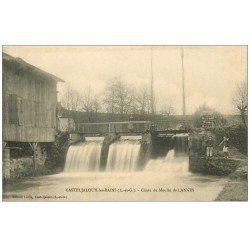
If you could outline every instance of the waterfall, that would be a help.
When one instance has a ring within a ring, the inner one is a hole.
[[[65,167],[65,172],[89,172],[87,171],[99,172],[101,164],[101,155],[104,137],[86,137],[84,142],[83,142],[70,146],[67,153]],[[138,170],[138,164],[141,146],[141,142],[142,136],[122,136],[116,141],[110,145],[107,157],[106,172],[130,172]],[[181,170],[188,171],[188,159],[187,155],[188,149],[188,138],[187,134],[181,134],[177,135],[173,135],[171,139],[170,143],[160,144],[164,148],[163,153],[165,149],[168,151],[164,158],[152,159],[148,162],[145,168],[145,171],[179,171]]]
[[[175,155],[176,156],[184,156],[188,154],[188,135],[186,134],[177,134],[172,137],[172,148],[174,149]]]
[[[111,145],[110,146],[108,155],[106,171],[108,172],[113,171],[124,172],[135,171],[137,170],[137,166],[139,154],[141,146],[141,142],[140,141],[142,137],[140,136],[121,136],[119,140]]]
[[[172,149],[168,151],[165,157],[164,158],[152,159],[148,162],[144,170],[144,171],[155,172],[162,172],[170,174],[187,174],[189,170],[188,146],[188,135],[186,134],[180,134],[178,135],[174,135],[171,140],[171,144],[170,146]]]
[[[169,161],[173,161],[171,160],[175,159],[175,151],[174,150],[170,150],[167,154],[164,160],[164,161],[168,162]]]
[[[71,145],[68,150],[66,158],[65,168],[64,172],[79,172],[96,171],[100,171],[100,167],[101,151],[104,138],[105,137],[86,137],[85,139],[86,141],[75,145]]]
[[[162,172],[170,174],[174,174],[176,173],[181,174],[179,173],[186,174],[188,173],[189,165],[189,160],[187,156],[177,157],[176,158],[174,150],[170,150],[166,156],[165,158],[151,159],[147,164],[144,170],[144,171],[153,172]]]

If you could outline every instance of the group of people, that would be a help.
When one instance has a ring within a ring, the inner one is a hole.
[[[213,156],[214,142],[213,137],[210,135],[206,141],[205,140],[206,146],[206,157],[208,158]],[[229,150],[228,152],[229,144],[229,138],[226,136],[224,136],[222,141],[220,142],[219,146],[223,145],[222,151],[224,155],[225,158],[228,158],[229,156]]]

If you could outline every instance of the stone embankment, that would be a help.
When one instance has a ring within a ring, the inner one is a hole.
[[[232,173],[236,170],[240,163],[240,161],[236,159],[230,158],[218,157],[213,157],[207,158],[207,157],[196,154],[190,154],[190,159],[189,163],[190,165],[189,170],[194,173],[199,173],[215,175],[222,176],[226,176]]]

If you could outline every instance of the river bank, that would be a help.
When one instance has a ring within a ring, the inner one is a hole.
[[[230,157],[234,159],[238,160],[239,164],[236,170],[236,171],[229,175],[229,179],[230,178],[228,182],[224,187],[215,200],[216,201],[248,201],[248,171],[247,156],[243,154],[242,154],[236,149],[231,147],[230,152]]]

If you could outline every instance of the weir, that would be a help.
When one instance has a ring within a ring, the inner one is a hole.
[[[149,133],[133,136],[132,135],[126,136],[120,136],[117,134],[108,134],[104,137],[85,137],[85,140],[72,145],[69,147],[66,159],[65,168],[65,172],[112,172],[132,172],[140,170],[145,170],[153,168],[156,170],[161,164],[166,165],[167,162],[175,163],[177,158],[188,156],[188,134],[183,133],[179,134],[172,134],[160,133],[156,134],[147,132]]]
[[[84,142],[78,143],[69,147],[67,154],[65,166],[65,172],[83,172],[94,171],[99,172],[100,170],[101,151],[104,138],[105,137],[86,137]]]
[[[123,172],[136,171],[137,169],[138,159],[141,146],[140,140],[143,138],[140,136],[121,136],[119,141],[116,142],[110,146],[109,151],[106,170],[108,172],[112,171],[119,172]]]
[[[155,172],[162,172],[170,174],[187,174],[189,171],[189,167],[188,146],[188,135],[187,134],[183,134],[179,135],[173,135],[170,141],[169,150],[166,155],[165,157],[161,157],[161,156],[155,159],[151,159],[147,164],[144,170],[144,171]]]
[[[183,133],[184,134],[178,134],[173,136],[171,140],[171,148],[173,148],[175,153],[175,156],[184,156],[188,154],[188,135]]]

